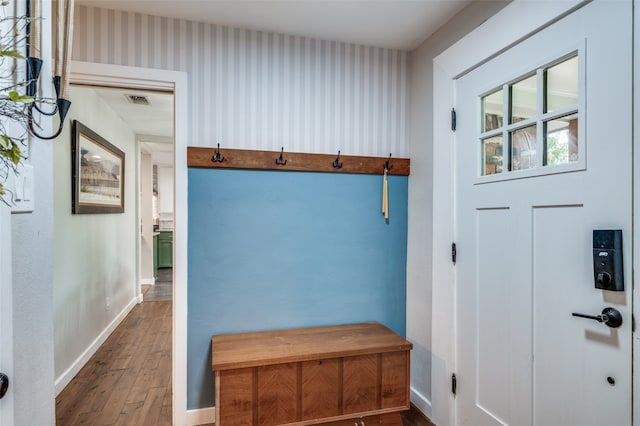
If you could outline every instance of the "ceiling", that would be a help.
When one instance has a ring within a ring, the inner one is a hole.
[[[128,89],[94,88],[99,97],[109,105],[134,131],[138,135],[143,138],[147,135],[147,139],[162,137],[172,138],[173,134],[173,94]],[[129,95],[147,98],[149,105],[133,104],[129,99]]]
[[[473,0],[169,0],[76,0],[76,4],[215,24],[337,41],[380,47],[407,50],[415,48]],[[153,154],[155,163],[166,163],[172,158],[173,116],[173,96],[166,94],[114,89],[94,88],[99,96],[116,111],[138,136],[144,150]],[[147,96],[150,102],[148,106],[134,105],[127,100],[127,94]]]
[[[209,23],[295,35],[381,47],[408,50],[415,48],[472,1],[470,0],[169,0],[76,0],[76,4]]]
[[[153,163],[167,165],[173,162],[173,137],[174,129],[173,116],[174,100],[172,94],[137,90],[93,87],[85,90],[93,90],[134,132],[141,143],[142,149],[153,156]],[[143,97],[148,100],[148,105],[132,103],[129,98],[130,94],[139,97]]]

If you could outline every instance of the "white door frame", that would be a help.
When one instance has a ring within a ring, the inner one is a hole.
[[[5,261],[0,264],[0,345],[4,345],[0,350],[0,372],[6,374],[9,378],[10,387],[5,397],[0,400],[0,426],[14,425],[13,381],[14,377],[13,372],[13,359],[14,355],[13,346],[13,330],[12,261]],[[11,259],[12,254],[11,249],[12,245],[11,238],[6,237],[12,235],[11,226],[11,217],[10,208],[4,205],[0,205],[0,235],[5,237],[0,239],[0,259]]]
[[[187,149],[189,139],[188,118],[188,74],[183,72],[73,61],[71,65],[71,82],[77,84],[124,87],[154,90],[172,90],[174,95],[174,189],[173,292],[172,374],[173,394],[172,401],[174,425],[187,425],[187,257],[188,217],[187,192],[188,188]]]
[[[433,216],[432,299],[432,377],[431,385],[432,421],[440,426],[456,425],[454,399],[451,393],[451,376],[455,371],[455,269],[451,259],[451,245],[456,239],[455,219],[456,215],[455,196],[455,152],[456,134],[451,131],[451,108],[455,107],[456,91],[455,80],[485,62],[575,10],[590,2],[579,0],[556,2],[523,0],[515,0],[472,32],[434,59],[433,176]],[[640,116],[637,108],[636,117]]]
[[[640,230],[638,225],[640,224],[640,184],[640,170],[636,165],[640,164],[640,148],[638,145],[637,131],[640,125],[640,88],[638,82],[640,82],[640,32],[637,26],[640,21],[640,0],[633,0],[634,25],[633,32],[633,48],[634,52],[633,75],[634,84],[633,101],[633,150],[634,154],[633,163],[633,215],[632,219],[633,223],[633,238],[632,242],[633,252],[633,271],[640,263],[640,250],[636,249],[636,243],[640,241]],[[640,398],[634,396],[640,394],[640,381],[636,380],[636,375],[633,373],[632,384],[633,382],[632,415],[634,425],[640,425]],[[640,355],[638,350],[640,342],[639,333],[633,332],[633,371],[640,371]],[[635,291],[635,280],[632,284],[633,292],[632,297],[633,317],[637,319],[640,311],[640,292]]]

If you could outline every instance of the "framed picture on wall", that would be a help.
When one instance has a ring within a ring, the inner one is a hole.
[[[71,171],[72,183],[72,214],[98,213],[124,213],[125,153],[83,124],[74,119],[73,123],[71,147],[72,159]]]

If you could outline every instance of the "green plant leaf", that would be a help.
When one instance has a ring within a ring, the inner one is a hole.
[[[9,57],[17,59],[25,59],[25,57],[18,52],[16,51],[12,51],[0,50],[0,56]]]
[[[4,150],[9,149],[11,145],[11,142],[8,136],[6,135],[0,135],[0,148],[2,148]]]
[[[9,159],[16,165],[21,161],[21,157],[20,155],[21,153],[20,148],[17,143],[13,143],[11,149],[4,149],[0,151],[1,155]]]
[[[14,143],[12,147],[11,154],[11,160],[17,165],[20,163],[21,159],[21,151],[19,145]]]
[[[9,93],[9,97],[11,101],[18,103],[31,103],[34,101],[33,97],[28,96],[24,95],[20,95],[17,91],[10,91]]]
[[[0,196],[3,195],[7,194],[6,193],[5,191],[2,183],[0,183]]]

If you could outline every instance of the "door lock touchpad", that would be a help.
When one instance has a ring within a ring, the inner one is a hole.
[[[624,291],[622,252],[622,230],[593,230],[593,259],[595,287],[599,289],[615,291]]]

